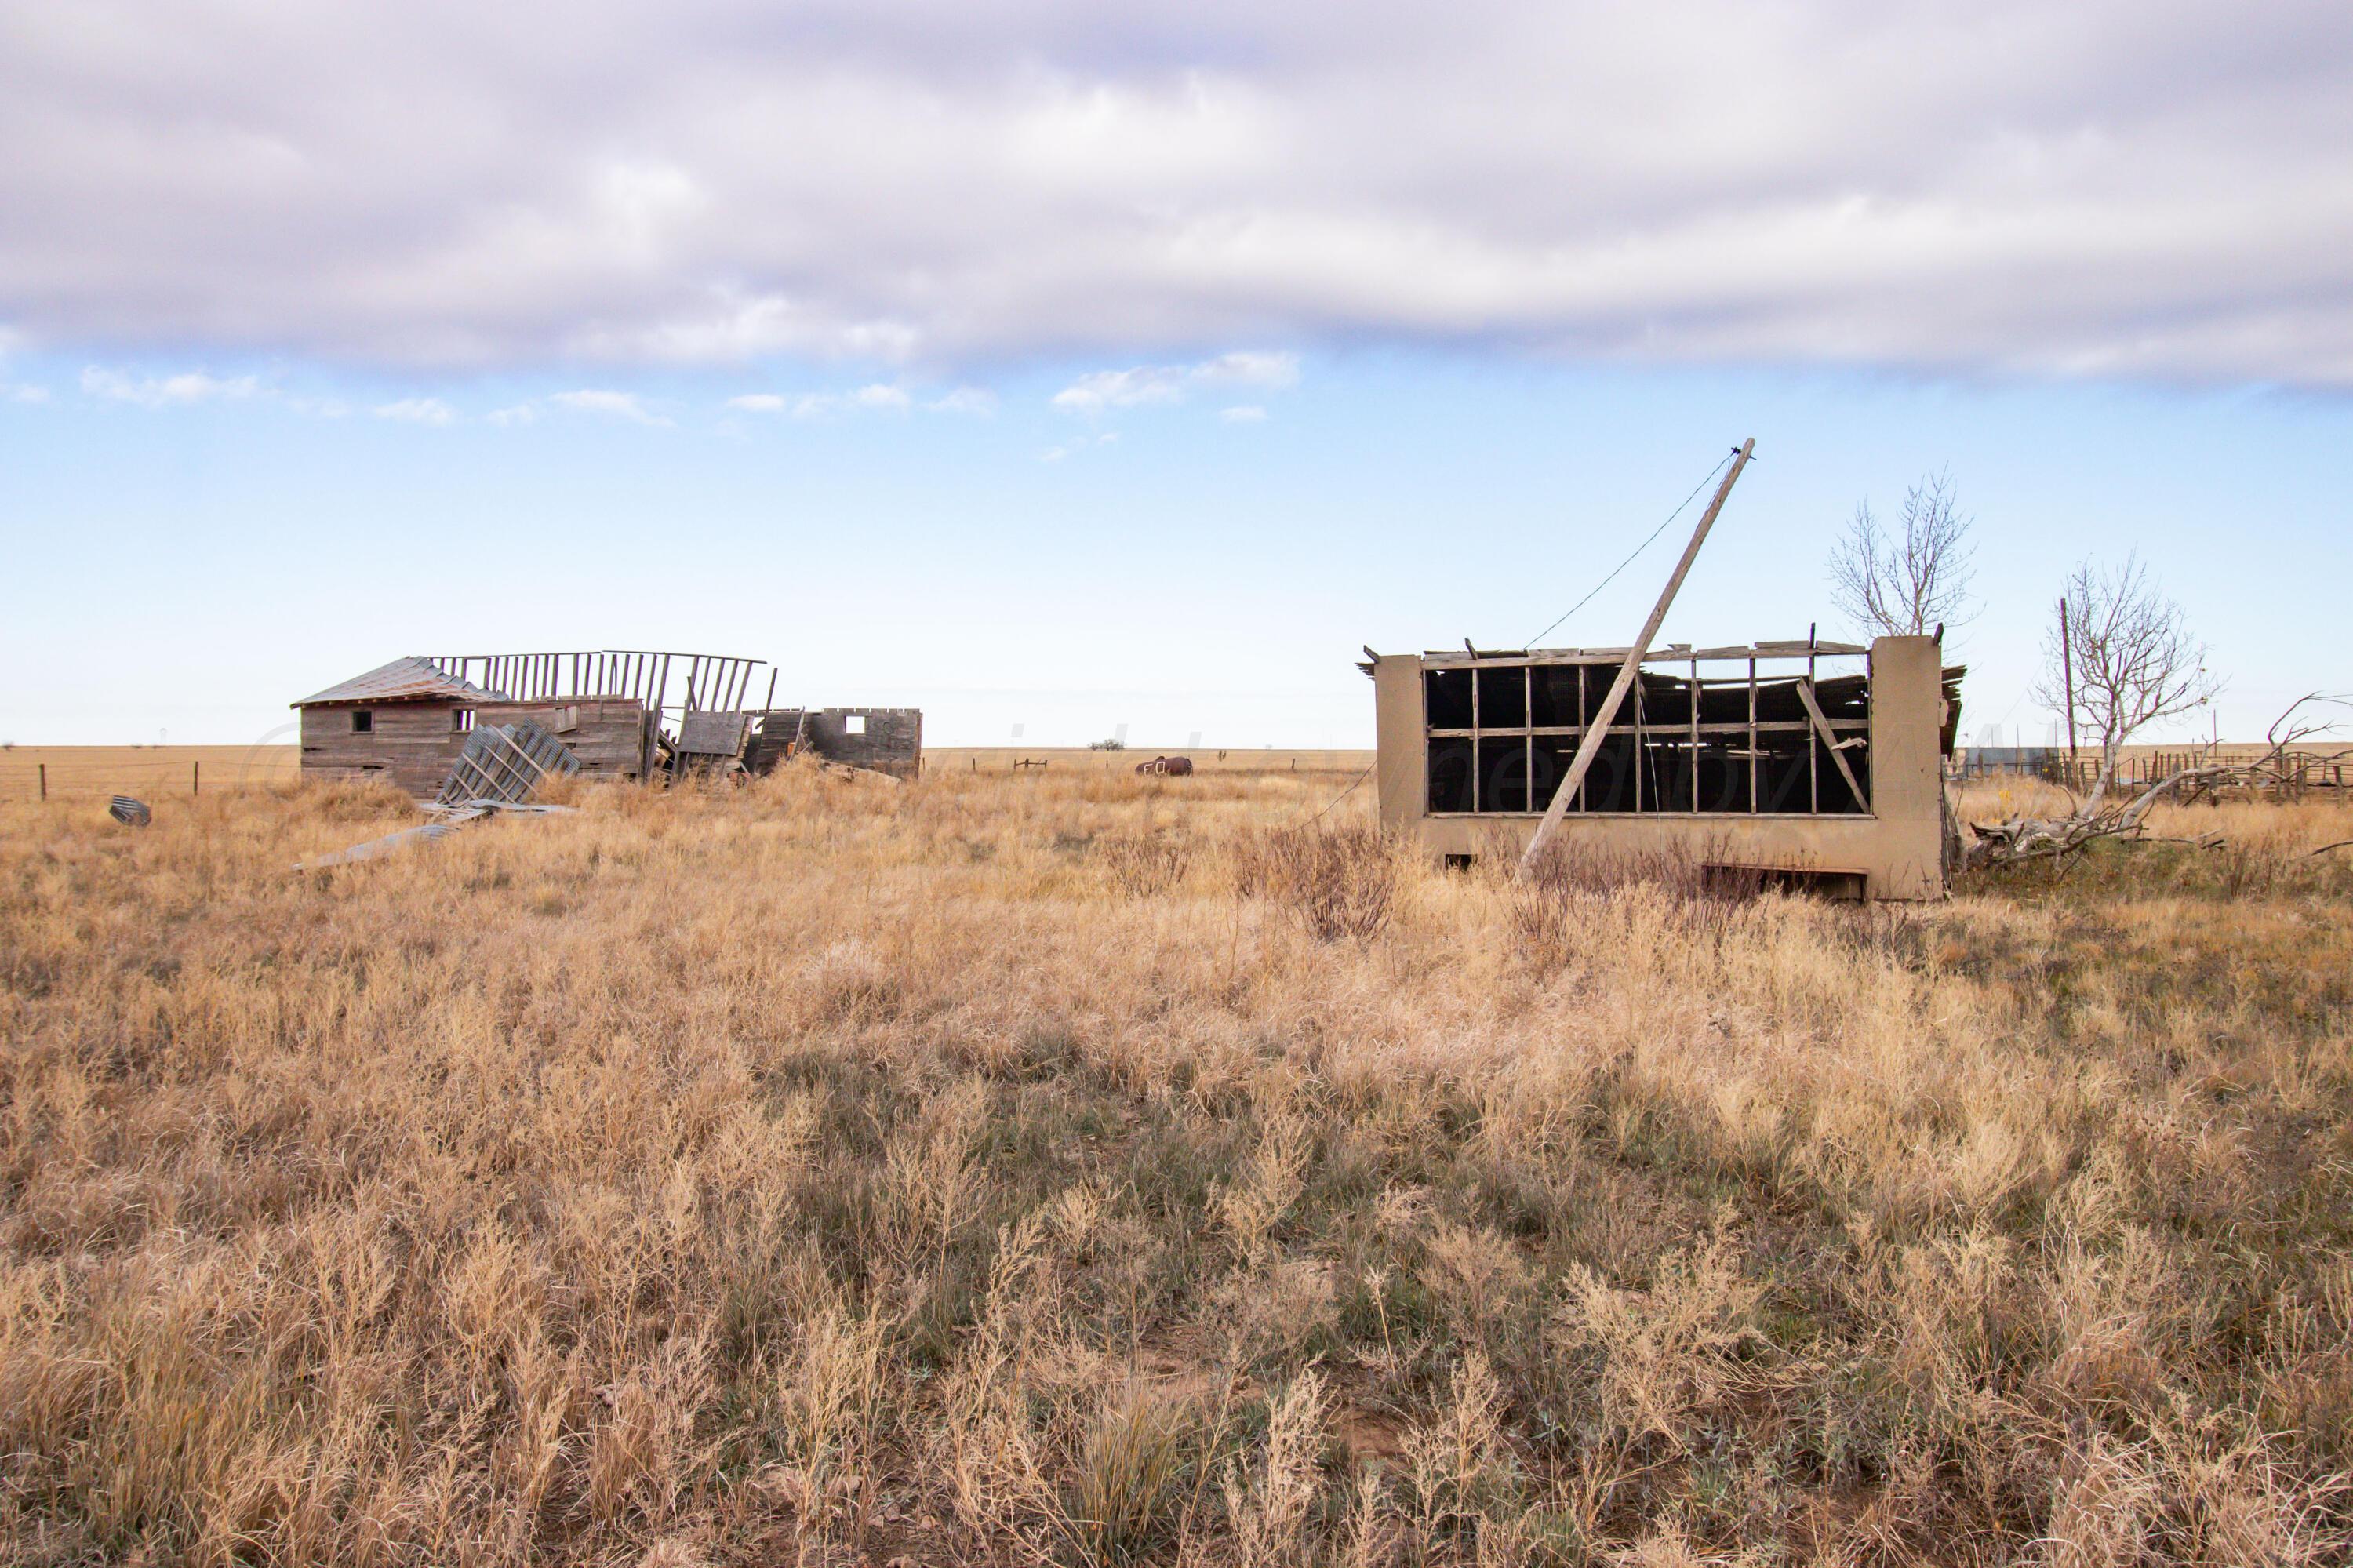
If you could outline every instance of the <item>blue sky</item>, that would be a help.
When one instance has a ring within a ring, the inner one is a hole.
[[[1950,640],[1972,669],[1964,728],[2048,729],[2029,691],[2063,572],[2138,550],[2212,648],[2221,702],[2169,732],[2251,736],[2303,690],[2353,686],[2336,626],[2352,559],[2339,465],[2353,447],[2353,16],[2338,5],[1742,5],[1358,7],[939,5],[411,6],[323,13],[268,0],[154,8],[100,1],[0,15],[0,647],[18,677],[0,697],[0,740],[251,741],[286,723],[286,701],[399,653],[595,645],[702,648],[776,661],[780,700],[922,705],[934,744],[1076,744],[1125,728],[1139,745],[1366,745],[1372,718],[1356,649],[1519,643],[1585,593],[1743,436],[1759,450],[1665,630],[1706,642],[1833,632],[1823,558],[1858,501],[1891,514],[1909,483],[1947,467],[1975,529],[1982,614]],[[1670,564],[1681,524],[1550,641],[1621,642]]]
[[[593,645],[702,647],[775,660],[792,701],[920,704],[937,744],[1079,743],[1126,726],[1142,744],[1351,746],[1369,741],[1369,688],[1350,665],[1358,649],[1520,643],[1584,594],[1689,493],[1734,438],[1755,434],[1760,448],[1665,629],[1669,641],[1836,635],[1822,566],[1833,535],[1866,495],[1883,514],[1925,470],[1948,467],[1975,527],[1984,613],[1949,637],[1969,665],[1968,731],[2002,721],[2037,738],[2050,719],[2027,695],[2048,607],[2073,560],[2141,552],[2188,610],[2231,683],[2216,716],[2224,731],[2250,735],[2311,681],[2342,677],[2343,454],[2353,450],[2353,409],[2332,397],[1933,382],[1823,372],[1600,369],[1473,355],[1377,352],[1301,357],[1294,381],[1078,415],[1052,401],[1084,374],[1071,367],[1004,378],[977,412],[931,408],[955,387],[909,387],[904,408],[850,385],[748,370],[638,380],[638,416],[554,402],[565,385],[254,375],[257,391],[150,407],[83,390],[72,359],[18,365],[51,400],[0,405],[13,571],[5,639],[14,668],[48,673],[9,699],[1,726],[18,741],[249,740],[285,722],[284,702],[399,652]],[[1549,641],[1620,642],[1645,610],[1696,507]],[[731,409],[731,398],[839,397],[843,406],[799,417]],[[372,412],[430,396],[450,409],[446,425]],[[482,416],[527,405],[536,417],[493,425]]]

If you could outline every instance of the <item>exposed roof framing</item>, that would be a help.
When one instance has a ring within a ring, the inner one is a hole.
[[[650,708],[681,713],[747,707],[754,673],[765,661],[733,656],[668,651],[596,650],[524,653],[438,656],[428,662],[448,674],[492,685],[512,694],[512,700],[531,702],[574,697],[634,699]]]
[[[1696,648],[1684,644],[1653,646],[1641,661],[1645,663],[1685,663],[1808,659],[1812,657],[1864,655],[1870,652],[1866,645],[1818,640],[1757,641],[1747,645]],[[1629,648],[1527,650],[1477,650],[1467,647],[1461,650],[1435,650],[1423,652],[1422,662],[1426,666],[1468,665],[1483,662],[1563,664],[1620,663],[1627,657]]]

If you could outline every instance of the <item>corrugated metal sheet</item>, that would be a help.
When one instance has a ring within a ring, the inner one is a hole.
[[[426,660],[416,656],[405,656],[290,705],[296,708],[329,704],[437,700],[469,702],[501,702],[512,699],[442,672]]]

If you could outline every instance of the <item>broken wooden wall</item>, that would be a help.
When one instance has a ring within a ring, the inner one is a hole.
[[[918,709],[830,708],[807,712],[806,736],[810,748],[824,758],[912,779],[920,774],[922,749],[922,712]]]
[[[301,709],[301,764],[305,779],[365,778],[385,779],[411,795],[426,799],[438,790],[467,736],[458,726],[462,704],[411,701],[377,705],[321,705]],[[364,733],[353,728],[353,714],[367,713],[373,727]]]
[[[578,760],[582,778],[634,779],[643,777],[651,755],[653,723],[649,709],[635,699],[586,697],[569,700],[481,705],[477,710],[479,725],[500,725],[525,721],[536,724],[555,735]]]

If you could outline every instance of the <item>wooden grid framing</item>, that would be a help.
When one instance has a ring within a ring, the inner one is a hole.
[[[1824,811],[1821,757],[1827,747],[1837,770],[1832,786],[1841,799],[1851,795],[1864,815],[1872,813],[1868,785],[1857,779],[1840,750],[1869,739],[1871,692],[1865,662],[1864,717],[1830,719],[1820,713],[1815,696],[1822,659],[1869,659],[1864,646],[1810,640],[1699,650],[1682,645],[1655,650],[1642,663],[1675,663],[1688,666],[1688,710],[1675,715],[1646,714],[1642,683],[1637,680],[1620,715],[1604,732],[1633,742],[1632,814],[1796,816],[1853,814]],[[1429,789],[1427,746],[1440,740],[1467,742],[1472,806],[1464,812],[1425,809],[1429,816],[1541,815],[1549,800],[1536,799],[1535,744],[1538,740],[1581,741],[1588,721],[1588,692],[1582,677],[1575,682],[1576,724],[1536,725],[1533,671],[1556,666],[1615,666],[1623,661],[1627,649],[1486,652],[1468,648],[1423,655],[1419,674],[1425,742],[1423,790]],[[1805,805],[1798,810],[1763,810],[1760,736],[1807,734]],[[1739,739],[1747,774],[1746,810],[1719,813],[1701,810],[1700,767],[1702,744],[1710,736]],[[1689,811],[1668,813],[1643,807],[1650,742],[1669,734],[1685,741]],[[1488,804],[1485,742],[1514,737],[1523,740],[1522,768],[1528,800],[1518,808]],[[1743,664],[1746,712],[1741,722],[1702,721],[1705,687],[1734,683],[1702,679],[1702,663],[1726,662]],[[1431,726],[1428,718],[1429,673],[1458,669],[1469,675],[1471,723],[1468,728]],[[1522,672],[1521,725],[1491,726],[1484,723],[1482,674],[1514,667]],[[1806,716],[1771,721],[1759,717],[1758,689],[1795,679]],[[1780,662],[1803,663],[1785,675],[1759,667]],[[1583,811],[1586,785],[1582,781],[1569,809]],[[1652,728],[1653,716],[1671,727]]]

